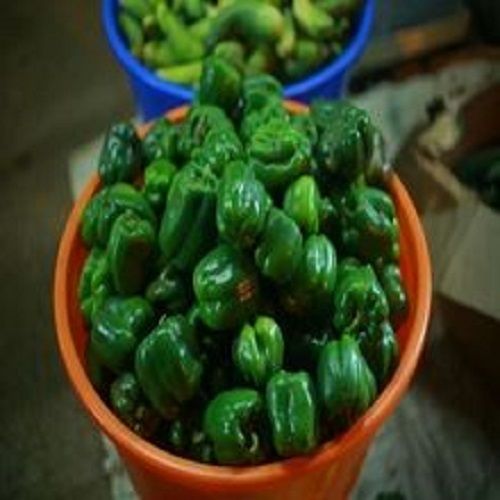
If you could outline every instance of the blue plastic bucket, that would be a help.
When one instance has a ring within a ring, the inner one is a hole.
[[[115,56],[126,72],[141,117],[146,121],[161,115],[167,110],[193,100],[193,92],[191,88],[163,80],[158,77],[130,53],[117,24],[118,0],[103,0],[103,24],[108,42]],[[368,41],[374,17],[375,0],[364,0],[364,5],[359,14],[349,43],[339,57],[335,58],[332,62],[302,80],[284,87],[285,96],[290,99],[306,102],[318,97],[337,98],[343,94],[347,84],[350,71],[362,53]]]

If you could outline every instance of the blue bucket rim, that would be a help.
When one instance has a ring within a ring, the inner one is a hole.
[[[302,80],[284,86],[284,93],[287,98],[309,93],[314,89],[339,76],[346,72],[347,68],[353,65],[360,56],[371,32],[375,9],[375,0],[364,0],[364,5],[349,43],[342,53],[329,64],[311,74]],[[193,89],[188,87],[165,80],[155,75],[153,71],[142,64],[129,50],[119,30],[114,13],[114,5],[118,0],[103,0],[102,15],[104,30],[110,46],[115,56],[125,68],[128,74],[132,73],[136,78],[142,80],[157,91],[167,93],[188,101],[193,98]]]

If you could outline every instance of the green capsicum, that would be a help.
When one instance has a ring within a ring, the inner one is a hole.
[[[375,187],[357,186],[352,186],[342,199],[340,211],[341,235],[342,243],[346,252],[377,265],[384,262],[394,262],[399,256],[399,228],[394,205],[390,196],[385,192]]]
[[[385,265],[379,270],[378,274],[380,282],[388,300],[391,316],[397,316],[404,313],[407,309],[408,305],[407,297],[399,266],[393,262],[389,264]]]
[[[197,265],[193,274],[193,283],[194,291],[199,307],[200,315],[204,323],[210,328],[216,330],[221,330],[239,327],[255,313],[259,292],[257,274],[252,263],[241,253],[229,245],[221,244],[206,255]]]
[[[322,216],[322,202],[319,190],[315,180],[312,176],[304,175],[299,178],[289,185],[285,193],[283,205],[285,213],[295,221],[304,234],[311,234],[318,233]]]
[[[310,235],[305,242],[301,260],[295,273],[290,283],[282,292],[282,302],[285,309],[292,314],[298,315],[331,313],[333,307],[337,268],[337,259],[335,247],[325,235]]]
[[[104,251],[97,247],[92,249],[85,262],[81,274],[78,289],[78,297],[82,313],[87,323],[91,324],[97,313],[112,292],[112,284],[111,275],[106,254]]]
[[[318,444],[316,398],[312,381],[310,375],[306,372],[291,373],[282,371],[271,377],[266,388],[266,399],[269,423],[272,430],[272,439],[275,450],[280,457],[286,458],[307,453],[313,450]]]
[[[348,335],[343,335],[340,340],[330,341],[323,349],[320,355],[317,371],[317,378],[318,398],[322,407],[323,414],[330,426],[341,428],[351,424],[369,408],[376,396],[376,385],[374,377],[359,349],[357,342]]]
[[[189,293],[183,278],[179,272],[171,265],[167,265],[161,271],[157,277],[147,286],[145,294],[146,299],[152,304],[161,310],[168,313],[177,313],[182,312],[188,307]]]
[[[157,214],[163,213],[169,188],[176,170],[175,166],[168,160],[160,158],[155,160],[145,168],[144,175],[143,193],[145,197]]]
[[[222,108],[229,114],[233,112],[237,106],[240,95],[242,80],[240,72],[230,63],[223,58],[213,55],[204,60],[203,67],[198,92],[198,99],[201,104],[213,105]]]
[[[219,185],[216,216],[217,220],[217,227],[220,235],[229,242],[241,248],[248,248],[254,246],[257,240],[264,230],[265,224],[272,202],[263,185],[257,180],[251,167],[243,161],[235,161],[226,165],[222,179]]]
[[[177,144],[179,128],[173,124],[165,117],[161,117],[155,121],[146,134],[142,142],[142,154],[146,165],[149,165],[156,160],[161,159],[175,161],[177,154]]]
[[[175,418],[181,406],[195,396],[199,388],[203,372],[203,366],[200,360],[195,332],[184,316],[178,315],[166,318],[148,335],[144,338],[137,348],[135,356],[135,371],[143,391],[155,409],[167,420]]]
[[[259,316],[255,321],[254,325],[245,324],[240,331],[238,336],[235,340],[233,348],[233,361],[244,381],[251,384],[256,387],[261,387],[265,385],[271,376],[280,370],[283,362],[284,348],[284,342],[281,330],[277,323],[271,317]]]
[[[132,212],[125,212],[116,219],[111,232],[107,248],[107,255],[114,288],[121,295],[131,295],[140,292],[144,287],[148,272],[149,260],[153,253],[156,237],[154,228],[149,221],[142,219]]]
[[[286,123],[290,121],[289,115],[284,107],[281,99],[271,97],[267,96],[267,102],[260,108],[247,110],[246,106],[240,125],[240,135],[245,142],[249,143],[256,131],[271,121],[275,121],[281,123]]]
[[[160,415],[150,407],[145,400],[136,377],[133,373],[125,372],[118,377],[111,385],[110,390],[110,403],[113,410],[120,419],[130,428],[136,433],[142,437],[146,438],[150,437],[154,434],[160,423]]]
[[[378,324],[389,317],[389,306],[384,292],[371,265],[358,265],[352,261],[340,263],[334,295],[334,313],[333,322],[336,329],[340,332],[357,334],[370,326]]]
[[[215,223],[216,192],[218,181],[209,169],[203,168],[194,163],[190,163],[175,174],[167,196],[166,208],[161,223],[158,239],[163,258],[166,263],[172,263],[181,271],[190,271],[203,254],[214,244],[216,230]]]
[[[383,389],[390,378],[395,368],[398,355],[398,343],[392,327],[389,321],[383,321],[382,323],[369,327],[359,335],[359,343],[360,349],[370,368],[376,379],[379,390]]]
[[[222,465],[249,465],[261,463],[267,455],[264,448],[265,440],[262,433],[265,419],[264,403],[259,393],[251,389],[233,389],[219,394],[210,402],[205,410],[203,428],[205,433],[213,445],[215,460]]]
[[[272,189],[286,186],[300,175],[308,172],[311,166],[311,146],[309,140],[298,131],[289,123],[279,119],[271,119],[256,130],[250,139],[248,147],[248,155],[257,177],[266,187]]]
[[[301,233],[296,223],[281,210],[275,208],[271,208],[260,243],[255,252],[255,261],[262,274],[279,284],[283,284],[291,280],[300,262],[303,248],[303,242]]]
[[[112,227],[118,216],[125,212],[132,212],[141,218],[148,221],[154,226],[156,226],[156,217],[151,207],[142,194],[136,190],[133,186],[123,183],[117,183],[112,186],[105,188],[93,196],[83,212],[81,223],[81,236],[87,246],[98,245],[102,247],[106,247]]]
[[[141,170],[142,159],[141,150],[141,143],[133,125],[129,123],[125,122],[114,124],[107,132],[98,162],[98,170],[100,178],[105,185],[110,185],[119,182],[133,181],[139,174]]]
[[[243,81],[242,90],[242,95],[243,105],[245,113],[249,113],[255,111],[260,111],[264,108],[271,102],[275,102],[280,104],[282,109],[283,89],[281,84],[274,76],[267,74],[246,76]]]
[[[123,371],[130,363],[137,345],[153,325],[154,321],[154,313],[149,303],[141,297],[131,297],[125,298],[111,297],[105,302],[96,315],[90,337],[90,345],[100,362],[109,369],[117,373]]]

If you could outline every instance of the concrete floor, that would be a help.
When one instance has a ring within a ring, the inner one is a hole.
[[[0,371],[1,375],[0,422],[0,498],[21,499],[109,499],[108,485],[102,471],[100,442],[71,392],[58,359],[52,316],[52,273],[58,239],[71,203],[67,170],[68,154],[79,144],[86,141],[119,116],[130,116],[133,110],[126,84],[109,54],[99,26],[99,0],[46,1],[38,0],[18,0],[2,3],[0,65],[2,72],[0,87],[0,171],[2,175],[0,186]]]
[[[0,498],[19,499],[110,499],[109,486],[101,464],[102,452],[99,438],[73,396],[58,359],[52,317],[52,276],[57,242],[71,204],[67,167],[69,154],[79,145],[93,138],[113,120],[133,114],[132,102],[122,75],[109,54],[99,24],[100,0],[51,0],[18,0],[3,3],[0,19],[1,46],[0,121],[0,302]],[[440,334],[432,335],[415,386],[382,433],[370,455],[357,491],[356,498],[371,499],[379,491],[398,490],[411,498],[500,499],[499,435],[500,408],[483,382],[465,362],[450,338],[442,335],[443,329],[433,328]],[[423,495],[432,485],[437,485],[432,495]]]

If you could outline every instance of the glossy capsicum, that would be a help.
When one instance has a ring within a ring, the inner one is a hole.
[[[333,322],[337,331],[346,333],[355,334],[359,333],[368,327],[378,324],[389,317],[389,306],[384,292],[371,265],[360,265],[354,261],[347,260],[341,263],[339,267],[334,295],[334,313]]]
[[[113,125],[107,132],[98,162],[98,170],[100,178],[104,184],[109,185],[119,182],[128,181],[133,181],[140,173],[142,164],[141,143],[139,138],[136,133],[134,126],[130,123],[123,122]]]
[[[318,233],[322,216],[322,201],[318,187],[314,178],[309,175],[303,175],[289,185],[285,193],[283,207],[285,213],[295,221],[304,234],[313,234]]]
[[[219,394],[209,403],[205,411],[203,427],[204,431],[213,445],[215,460],[222,465],[248,465],[261,463],[266,458],[265,445],[265,440],[263,433],[265,418],[264,401],[257,391],[250,389],[233,389]]]
[[[155,160],[146,167],[144,173],[144,179],[143,192],[144,196],[156,213],[157,214],[161,214],[163,213],[168,192],[170,186],[177,169],[170,161],[164,158],[160,158]]]
[[[310,170],[312,153],[310,141],[290,124],[278,118],[270,120],[259,127],[250,138],[248,146],[249,159],[258,179],[269,189],[281,188],[286,186],[296,178]]]
[[[87,246],[99,245],[104,248],[107,244],[112,227],[118,216],[125,212],[132,212],[156,226],[156,217],[151,207],[142,194],[129,184],[123,183],[117,183],[112,186],[105,188],[93,196],[83,212],[81,223],[81,232],[82,238]]]
[[[376,385],[375,380],[355,340],[348,335],[343,335],[340,340],[330,341],[323,349],[320,355],[317,371],[317,379],[318,397],[325,417],[329,426],[341,428],[351,424],[365,412],[374,400],[376,396]]]
[[[324,235],[311,235],[305,241],[301,259],[289,285],[282,291],[282,304],[288,312],[298,315],[313,314],[311,315],[330,313],[333,308],[334,298],[334,292],[337,274],[337,256],[335,248],[329,239]]]
[[[352,186],[343,198],[341,204],[341,235],[342,243],[347,253],[355,256],[377,265],[384,262],[394,262],[399,256],[399,228],[394,205],[390,196],[385,192],[375,187],[357,186]]]
[[[147,300],[161,311],[169,313],[175,313],[182,312],[188,307],[189,299],[189,291],[184,279],[177,269],[171,265],[166,265],[154,280],[150,282],[146,289],[145,296]]]
[[[149,303],[141,297],[130,297],[126,298],[112,297],[105,302],[96,315],[90,337],[90,345],[100,362],[105,366],[117,374],[127,368],[131,362],[136,348],[141,339],[148,333],[154,322],[154,313]]]
[[[146,134],[142,142],[142,153],[144,160],[146,166],[157,160],[162,159],[171,161],[175,161],[177,157],[177,144],[179,128],[171,123],[166,117],[160,117],[153,124]]]
[[[395,263],[391,263],[383,266],[378,273],[379,279],[388,301],[390,310],[392,316],[397,316],[405,312],[408,306],[408,301],[399,266]]]
[[[263,275],[280,284],[286,283],[291,280],[300,262],[303,248],[303,242],[301,233],[296,223],[281,210],[275,208],[271,208],[260,243],[255,252],[255,259],[257,266]]]
[[[216,193],[218,182],[209,169],[205,169],[195,163],[189,163],[174,176],[167,198],[166,208],[162,219],[158,237],[163,259],[167,263],[171,263],[182,271],[190,271],[203,254],[214,244],[216,230],[215,221]]]
[[[310,375],[306,372],[299,372],[293,373],[282,371],[273,376],[269,381],[266,388],[266,399],[269,423],[272,430],[272,439],[274,448],[279,456],[285,458],[308,453],[318,445],[318,434],[316,402],[316,396]]]
[[[237,161],[226,165],[223,176],[219,186],[217,204],[217,227],[220,235],[229,242],[242,248],[253,247],[264,230],[265,224],[272,202],[261,182],[257,180],[251,167],[243,161]]]
[[[116,415],[130,428],[139,435],[146,438],[151,437],[157,429],[160,423],[160,415],[148,404],[143,395],[136,377],[132,372],[126,372],[122,374],[111,384],[109,397],[111,406]]]
[[[389,321],[383,321],[382,323],[369,327],[359,335],[359,343],[360,349],[376,379],[379,390],[383,389],[390,378],[395,368],[398,356],[398,343],[392,327]]]
[[[269,103],[274,102],[282,104],[283,90],[281,83],[274,77],[268,74],[258,74],[260,75],[249,76],[244,79],[242,89],[242,96],[244,111],[246,114],[254,111],[260,111],[268,105]]]
[[[235,111],[239,100],[242,83],[242,78],[240,73],[233,65],[223,58],[213,55],[206,58],[203,63],[203,68],[200,80],[198,92],[198,99],[201,104],[213,105],[222,108],[229,114]]]
[[[114,288],[121,295],[131,295],[141,292],[145,284],[149,267],[149,260],[153,254],[156,237],[154,228],[149,221],[142,219],[132,212],[125,212],[116,219],[111,232],[107,248],[107,256],[113,282]]]
[[[78,289],[78,297],[82,313],[87,323],[91,324],[97,313],[112,292],[112,284],[111,275],[106,254],[104,251],[97,247],[91,251],[86,260],[81,273]]]
[[[229,245],[221,244],[206,255],[196,266],[193,276],[193,286],[202,320],[210,329],[221,330],[239,327],[255,313],[258,301],[259,290],[256,270],[251,262],[241,253]]]
[[[175,418],[181,406],[195,396],[199,388],[203,372],[203,366],[201,362],[194,330],[183,315],[175,315],[165,319],[149,334],[142,341],[136,350],[135,359],[135,371],[142,389],[154,408],[167,420]]]
[[[278,98],[269,96],[267,101],[261,108],[245,110],[242,117],[239,131],[242,138],[245,143],[248,144],[257,130],[271,121],[282,123],[286,123],[290,121],[290,118],[286,110],[283,105],[281,98]]]
[[[272,318],[264,316],[258,316],[253,325],[247,324],[243,326],[234,342],[233,351],[233,360],[235,365],[245,382],[249,383],[256,387],[261,387],[265,385],[271,376],[280,370],[283,364],[284,346],[284,342],[283,335],[279,326]]]

